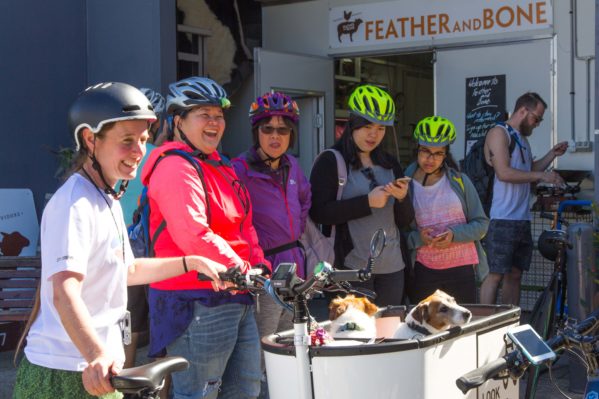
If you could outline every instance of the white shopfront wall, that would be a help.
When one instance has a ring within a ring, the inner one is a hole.
[[[319,150],[333,143],[334,94],[333,63],[334,58],[354,56],[384,56],[428,51],[433,53],[434,83],[434,111],[453,120],[459,132],[464,132],[466,121],[466,79],[475,77],[505,76],[505,103],[507,111],[511,112],[516,98],[526,91],[537,91],[549,104],[543,122],[530,139],[534,154],[542,155],[556,142],[567,140],[572,142],[572,150],[558,160],[555,166],[561,169],[593,170],[593,152],[588,150],[595,124],[593,112],[594,107],[595,1],[575,1],[523,0],[402,0],[380,2],[320,0],[276,3],[263,2],[263,48],[257,52],[255,86],[256,93],[273,88],[316,94],[320,105],[314,119],[322,121],[317,140],[307,144],[311,149],[298,154],[303,158],[312,158]],[[452,151],[458,160],[463,157],[465,148],[464,135],[460,133]],[[267,53],[270,67],[260,62],[260,52]]]

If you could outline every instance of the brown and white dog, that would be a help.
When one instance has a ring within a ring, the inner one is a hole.
[[[440,290],[436,290],[433,294],[423,300],[409,312],[405,319],[405,322],[400,324],[393,337],[399,339],[408,339],[419,338],[446,330],[452,327],[463,325],[470,321],[472,314],[468,309],[458,305],[453,297]]]
[[[370,339],[376,337],[376,332],[375,313],[379,310],[377,306],[370,302],[367,298],[357,297],[350,294],[343,298],[339,297],[333,299],[329,305],[329,318],[331,322],[329,333],[333,338],[361,338]]]

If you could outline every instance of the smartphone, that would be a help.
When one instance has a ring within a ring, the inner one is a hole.
[[[408,183],[413,179],[410,177],[405,176],[397,179],[396,178],[396,182],[401,182]]]
[[[441,233],[434,236],[434,238],[440,238],[445,236],[449,234],[449,230],[448,230],[446,231],[445,231]]]
[[[555,352],[550,348],[530,325],[526,324],[511,328],[507,331],[507,335],[510,339],[522,352],[533,365],[539,365],[549,360],[552,360],[556,358]]]

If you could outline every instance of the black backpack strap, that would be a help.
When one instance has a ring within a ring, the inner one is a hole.
[[[267,250],[264,250],[264,256],[269,256],[282,252],[298,247],[303,248],[302,244],[298,241],[300,240],[296,240]]]
[[[154,233],[150,242],[148,255],[149,257],[153,257],[155,256],[154,245],[158,237],[165,228],[166,226],[166,222],[167,221],[163,220]]]
[[[164,152],[157,160],[152,167],[150,174],[151,174],[160,162],[168,156],[175,155],[179,156],[187,160],[196,170],[200,179],[205,195],[207,218],[208,226],[211,222],[211,216],[210,201],[209,201],[207,188],[204,177],[203,171],[200,164],[200,160],[196,158],[191,154],[182,150],[173,149]],[[154,257],[154,245],[158,237],[166,227],[166,220],[163,220],[154,233],[150,242],[149,249],[149,256]]]

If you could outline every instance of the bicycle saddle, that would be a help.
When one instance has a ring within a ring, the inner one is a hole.
[[[111,377],[111,383],[114,388],[123,393],[138,393],[144,390],[156,390],[161,386],[165,377],[169,374],[173,372],[185,370],[189,367],[189,363],[184,357],[177,356],[163,358],[151,363],[140,366],[121,370],[120,374]]]

